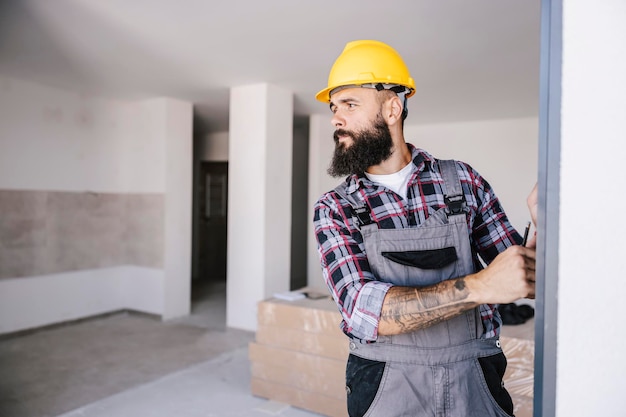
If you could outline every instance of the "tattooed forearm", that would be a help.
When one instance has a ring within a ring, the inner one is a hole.
[[[400,287],[392,287],[388,292],[384,302],[379,325],[379,335],[387,335],[405,333],[425,328],[457,316],[466,311],[477,306],[477,304],[469,300],[469,291],[466,286],[464,277],[455,280],[445,281],[436,285],[422,288]]]

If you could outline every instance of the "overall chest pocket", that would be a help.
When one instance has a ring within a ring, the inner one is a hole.
[[[382,252],[381,255],[391,261],[407,266],[419,268],[428,270],[444,268],[457,260],[458,258],[455,247],[444,247],[446,248],[435,249],[417,250],[398,252]]]
[[[404,286],[426,286],[435,284],[445,280],[463,275],[459,263],[464,254],[459,253],[458,237],[452,228],[446,225],[432,227],[409,229],[378,230],[370,239],[366,239],[366,248],[371,267],[375,275],[382,281]]]

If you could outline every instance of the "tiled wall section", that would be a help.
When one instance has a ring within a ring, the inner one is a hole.
[[[134,265],[163,268],[164,248],[164,194],[123,194],[109,193],[0,190],[0,279],[49,274],[76,270],[100,268],[121,265]]]

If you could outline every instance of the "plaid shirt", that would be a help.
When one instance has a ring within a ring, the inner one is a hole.
[[[392,284],[378,281],[371,271],[366,255],[362,236],[354,220],[352,207],[333,190],[322,196],[315,205],[314,216],[315,231],[324,278],[342,315],[341,327],[344,333],[365,341],[377,340],[378,324],[384,298]],[[347,177],[347,193],[358,192],[368,202],[373,219],[381,229],[413,228],[419,226],[435,211],[446,207],[442,189],[443,179],[439,171],[437,160],[426,152],[409,144],[414,166],[408,185],[407,200],[403,199],[394,192],[379,184],[371,181],[363,174]],[[510,246],[521,242],[521,237],[509,222],[498,200],[488,183],[469,165],[458,161],[457,168],[468,209],[467,220],[471,246],[484,262],[488,264],[501,252]],[[483,337],[489,338],[500,334],[501,319],[494,305],[483,304],[480,309],[484,330]]]

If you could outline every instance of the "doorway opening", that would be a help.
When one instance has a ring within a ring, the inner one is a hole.
[[[193,226],[194,236],[192,268],[191,305],[191,315],[197,317],[202,327],[213,327],[221,329],[225,329],[226,317],[227,218],[228,208],[228,162],[218,162],[197,160],[194,184],[194,205]]]

